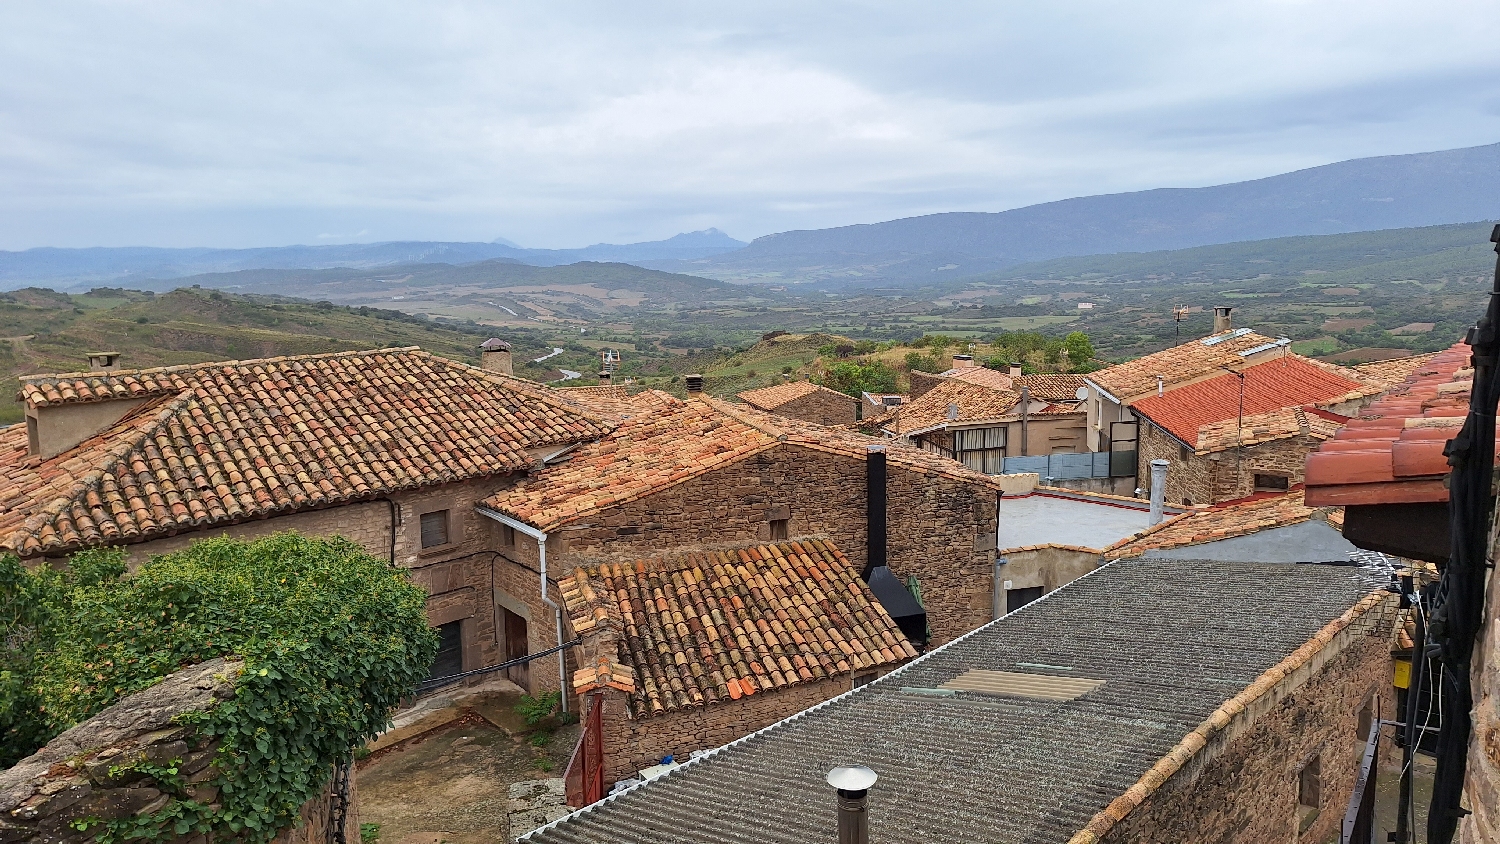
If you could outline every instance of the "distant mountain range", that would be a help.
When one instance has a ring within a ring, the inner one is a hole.
[[[1344,233],[1500,219],[1500,144],[1437,152],[1358,159],[1245,182],[1203,188],[1165,189],[1076,198],[993,213],[943,213],[873,224],[774,234],[756,239],[745,249],[687,262],[642,262],[645,266],[732,281],[772,281],[911,284],[969,277],[1029,262],[1071,256],[1154,251],[1291,236]]]
[[[983,275],[1030,262],[1077,256],[1158,251],[1283,237],[1333,234],[1473,222],[1500,218],[1500,144],[1436,152],[1357,159],[1245,182],[1201,188],[1173,188],[1076,198],[993,213],[943,213],[873,224],[780,233],[758,238],[748,245],[714,229],[681,234],[663,241],[554,250],[521,248],[502,238],[490,243],[397,242],[361,245],[299,246],[236,250],[128,248],[52,249],[0,252],[0,290],[33,285],[76,287],[259,269],[381,268],[409,264],[462,264],[489,260],[550,267],[581,262],[614,262],[732,282],[809,283],[840,287],[927,285]]]
[[[39,248],[16,252],[0,251],[0,289],[15,289],[26,286],[87,287],[98,283],[125,287],[138,280],[179,278],[192,275],[258,269],[376,268],[408,264],[460,264],[484,261],[496,261],[537,266],[554,266],[581,262],[639,262],[649,260],[693,260],[739,249],[747,245],[715,229],[679,234],[666,240],[628,244],[599,244],[577,249],[525,249],[501,238],[491,243],[445,242],[397,242],[317,246],[296,246],[238,249],[125,247],[72,249]]]

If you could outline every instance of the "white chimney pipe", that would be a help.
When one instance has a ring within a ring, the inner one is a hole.
[[[1155,526],[1163,520],[1163,513],[1167,472],[1169,465],[1169,461],[1159,458],[1151,461],[1150,466],[1150,481],[1151,485],[1150,498],[1150,513],[1148,526]]]

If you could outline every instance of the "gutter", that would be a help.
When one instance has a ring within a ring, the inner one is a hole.
[[[547,595],[547,575],[546,546],[548,534],[519,520],[482,506],[475,507],[481,515],[508,526],[536,540],[538,549],[540,596],[543,603],[554,610],[556,639],[558,646],[563,643],[563,624],[561,607]],[[558,660],[561,712],[568,713],[568,680],[565,668],[565,651],[558,650]]]

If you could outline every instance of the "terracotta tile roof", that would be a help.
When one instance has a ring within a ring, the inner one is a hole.
[[[1470,348],[1462,342],[1436,354],[1412,371],[1409,377],[1353,419],[1307,459],[1305,476],[1309,501],[1321,505],[1447,502],[1446,477],[1451,469],[1442,453],[1447,440],[1457,435],[1467,414],[1473,371],[1469,368]]]
[[[408,348],[223,363],[126,373],[31,377],[24,392],[52,405],[118,396],[157,396],[109,429],[45,462],[28,457],[24,425],[0,435],[0,547],[27,556],[94,544],[138,541],[171,532],[367,498],[387,492],[529,468],[528,448],[578,442],[599,437],[608,427],[542,388]]]
[[[1019,394],[1010,390],[998,390],[962,380],[950,379],[900,407],[898,416],[900,429],[895,429],[895,417],[887,429],[903,435],[953,424],[963,424],[997,419],[1012,415],[1019,401]],[[949,405],[957,405],[957,418],[949,418]]]
[[[1013,379],[1007,374],[981,366],[952,368],[939,374],[942,377],[950,378],[984,386],[996,390],[1013,390]]]
[[[1036,375],[1023,375],[1015,380],[1014,389],[1018,390],[1022,386],[1028,387],[1030,396],[1043,401],[1068,403],[1077,402],[1077,390],[1084,385],[1085,376],[1072,374],[1038,374]]]
[[[630,687],[636,712],[655,714],[687,707],[711,705],[767,691],[903,662],[918,655],[839,549],[827,540],[814,538],[734,549],[697,551],[678,557],[576,569],[561,585],[575,631],[581,635],[602,624],[613,625],[620,633],[617,664],[634,673]],[[584,689],[603,681],[597,667],[575,673],[575,688]],[[619,683],[620,672],[611,666],[607,680]]]
[[[563,396],[574,399],[594,398],[618,400],[626,400],[631,396],[626,386],[620,385],[606,385],[568,386],[554,388]]]
[[[1164,376],[1167,384],[1190,380],[1212,372],[1220,366],[1244,364],[1246,358],[1238,353],[1277,341],[1253,332],[1239,333],[1244,328],[1196,340],[1085,375],[1086,380],[1102,388],[1121,401],[1127,401],[1147,393],[1154,393],[1158,385],[1157,376]],[[1223,338],[1209,346],[1205,342]]]
[[[807,381],[793,381],[741,392],[736,397],[753,407],[764,410],[774,410],[792,401],[820,392],[852,404],[859,402],[856,398]]]
[[[1105,549],[1105,557],[1110,560],[1139,556],[1150,550],[1176,548],[1201,544],[1246,535],[1267,529],[1297,524],[1316,517],[1329,520],[1330,512],[1309,507],[1305,504],[1303,489],[1298,489],[1284,494],[1260,495],[1178,515],[1170,518],[1134,537],[1123,540]]]
[[[924,474],[934,474],[1002,490],[1000,478],[976,472],[953,460],[884,438],[867,436],[842,426],[827,427],[707,397],[684,401],[660,392],[635,395],[635,412],[601,440],[581,446],[564,461],[545,468],[512,487],[488,498],[482,505],[546,531],[612,507],[650,495],[697,476],[728,466],[778,445],[786,444],[863,460],[872,445],[886,449],[888,464]]]
[[[1285,408],[1334,403],[1357,399],[1380,392],[1381,387],[1360,382],[1295,355],[1287,355],[1243,368],[1243,410],[1247,417]],[[1198,447],[1198,431],[1203,426],[1237,419],[1240,408],[1241,378],[1226,371],[1221,375],[1173,389],[1160,396],[1154,393],[1129,403],[1131,408],[1185,443]]]
[[[1355,365],[1346,367],[1359,373],[1361,377],[1371,381],[1382,383],[1389,387],[1393,387],[1405,381],[1414,371],[1427,365],[1439,352],[1432,352],[1408,357]]]
[[[1347,418],[1330,412],[1309,408],[1291,407],[1245,417],[1241,428],[1239,418],[1227,419],[1221,422],[1204,425],[1199,428],[1194,445],[1197,454],[1202,455],[1229,450],[1243,445],[1247,447],[1299,435],[1310,436],[1319,440],[1327,440],[1334,436]]]

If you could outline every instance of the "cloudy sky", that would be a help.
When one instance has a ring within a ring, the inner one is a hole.
[[[97,245],[246,246],[391,240],[510,240],[538,248],[646,240],[713,226],[739,238],[951,210],[1000,210],[1069,196],[1237,181],[1355,157],[1435,150],[1500,142],[1500,18],[1493,0],[1238,0],[921,3],[789,2],[710,3],[438,2],[84,2],[8,0],[0,5],[0,249]]]

